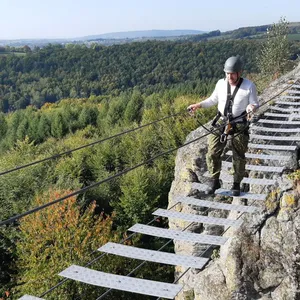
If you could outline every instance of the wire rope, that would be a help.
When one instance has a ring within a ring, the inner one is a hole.
[[[196,141],[208,135],[209,134],[205,134],[200,137],[182,145],[176,148],[170,149],[168,151],[158,154],[146,161],[133,167],[123,171],[111,177],[107,178],[104,182],[106,182],[109,178],[111,179],[118,175],[120,176],[144,164],[146,164],[161,156],[168,154],[183,147]],[[147,261],[144,261],[141,263],[126,276],[132,275],[135,271],[141,268]],[[282,91],[278,94],[267,101],[260,106],[262,106],[266,104],[281,94],[286,90],[295,84],[295,83],[290,86]],[[86,266],[90,265],[94,262],[108,254],[104,253],[97,258],[85,265]],[[178,282],[187,272],[191,268],[188,268],[183,274],[174,281],[174,283]],[[103,299],[112,289],[110,289],[95,300]],[[81,191],[87,188],[91,188],[102,183],[104,183],[101,181],[80,190]],[[50,205],[58,202],[67,198],[63,197],[55,200],[49,204]],[[119,243],[123,243],[137,233],[134,233]],[[40,296],[45,295],[54,289],[59,286],[55,286]],[[159,249],[157,251],[161,250],[173,240],[169,240],[168,242]],[[205,254],[209,249],[213,245],[209,245],[207,249],[201,254],[201,256]],[[242,212],[237,218],[238,220],[246,212]],[[157,219],[157,217],[151,221],[146,225],[149,225]],[[182,230],[183,231],[194,223],[190,223],[187,227]],[[64,283],[68,279],[64,279],[60,284]],[[265,185],[261,190],[262,193],[266,187]],[[177,203],[168,209],[171,209],[179,203]],[[74,192],[68,196],[70,197],[74,195]],[[250,204],[254,204],[257,200],[255,200]],[[220,235],[223,235],[228,229],[227,229]],[[275,132],[274,136],[277,134]],[[80,191],[77,191],[76,194]],[[157,298],[160,299],[162,298]]]
[[[0,172],[0,176],[3,175],[14,172],[15,171],[23,169],[27,167],[33,166],[37,164],[58,158],[64,155],[71,154],[71,153],[88,147],[93,146],[123,135],[130,133],[143,128],[157,123],[165,120],[169,118],[178,116],[183,114],[185,112],[180,112],[175,114],[167,116],[149,123],[139,126],[135,128],[126,130],[124,131],[100,140],[93,142],[89,144],[78,147],[49,157],[32,162],[21,166],[18,166],[12,169]]]

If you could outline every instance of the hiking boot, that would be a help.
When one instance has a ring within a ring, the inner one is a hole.
[[[231,188],[232,194],[234,196],[239,196],[240,194],[241,189],[240,188],[240,183],[234,182]]]
[[[205,192],[205,194],[214,194],[215,190],[219,189],[221,187],[220,180],[218,179],[213,179],[215,178],[211,179],[210,180],[208,184],[208,188]]]

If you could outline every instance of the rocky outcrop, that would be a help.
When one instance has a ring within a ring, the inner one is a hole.
[[[267,201],[256,201],[253,205],[262,208],[259,212],[250,214],[210,209],[178,204],[174,207],[176,195],[191,196],[202,199],[201,189],[193,189],[192,183],[197,182],[203,185],[204,190],[206,179],[204,175],[206,168],[205,157],[207,150],[206,137],[191,143],[178,151],[176,159],[175,176],[169,195],[169,206],[179,211],[203,215],[232,218],[242,218],[244,224],[238,229],[194,223],[190,224],[182,221],[174,220],[169,221],[169,228],[207,234],[222,235],[231,237],[224,246],[218,247],[174,241],[176,253],[210,257],[211,259],[207,266],[202,270],[190,269],[181,277],[185,269],[176,267],[176,276],[185,287],[176,299],[181,300],[231,300],[235,299],[288,300],[300,299],[300,218],[299,189],[287,174],[272,176],[276,181],[276,186],[269,186],[267,190],[262,191],[260,186],[251,186],[251,192],[268,193]],[[300,64],[294,71],[273,82],[260,98],[261,103],[268,100],[290,85],[290,80],[300,79]],[[186,142],[193,141],[207,133],[203,128],[199,128],[188,135]],[[239,198],[214,197],[210,196],[204,200],[219,201],[230,201],[227,203],[241,204]],[[298,153],[290,153],[290,158],[287,163],[289,169],[298,169]],[[260,113],[269,108],[265,105],[261,108]],[[277,166],[279,162],[268,162]]]

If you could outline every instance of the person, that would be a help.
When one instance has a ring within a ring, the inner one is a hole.
[[[200,103],[196,103],[189,106],[188,110],[192,112],[201,108],[207,108],[217,104],[218,110],[218,114],[212,123],[221,123],[220,120],[223,120],[223,124],[217,134],[210,134],[208,140],[208,151],[206,157],[207,167],[211,177],[209,181],[207,194],[213,194],[215,190],[221,187],[220,179],[221,165],[221,156],[226,144],[227,138],[227,134],[231,134],[231,141],[233,157],[233,183],[231,190],[233,196],[240,196],[240,185],[245,173],[245,169],[246,161],[245,154],[247,150],[249,138],[247,116],[251,112],[255,112],[259,106],[257,95],[257,90],[255,84],[250,80],[241,77],[242,71],[242,59],[238,56],[232,56],[227,59],[224,65],[225,78],[218,81],[211,96]],[[223,131],[231,127],[231,131]],[[224,121],[226,122],[227,126],[224,125]]]

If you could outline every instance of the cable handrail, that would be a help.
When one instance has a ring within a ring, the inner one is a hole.
[[[216,132],[220,129],[216,129],[214,130],[210,130],[205,134],[193,140],[179,146],[158,154],[141,163],[134,166],[126,169],[112,176],[108,177],[103,180],[97,182],[69,194],[45,204],[34,208],[23,213],[17,215],[6,220],[0,221],[0,226],[15,222],[17,220],[23,217],[31,214],[45,208],[62,201],[70,197],[78,195],[83,193],[88,190],[92,188],[100,185],[111,180],[121,176],[137,168],[147,164],[160,157],[168,154],[188,145],[201,139],[212,133]],[[274,96],[264,103],[262,104],[264,105],[270,101],[277,97],[286,90],[292,86],[296,84],[296,82],[293,83],[279,93]],[[237,118],[241,118],[239,116],[235,118],[234,117],[233,121]],[[161,119],[169,118],[171,116],[167,116],[167,117]],[[178,115],[183,113],[179,112]],[[156,122],[158,121],[153,121]]]
[[[70,154],[74,152],[94,145],[99,144],[112,139],[135,131],[143,128],[157,123],[165,120],[169,118],[174,117],[185,114],[186,110],[179,112],[162,118],[143,125],[139,126],[135,128],[126,130],[116,134],[94,142],[84,145],[78,147],[61,153],[56,154],[52,156],[32,162],[4,171],[0,172],[0,176],[8,174],[28,167],[54,159],[58,158],[65,155]],[[260,107],[266,104],[271,101],[285,91],[297,83],[295,82],[271,98],[267,101],[260,105]],[[212,132],[207,128],[198,120],[199,124],[208,131]]]
[[[126,130],[116,134],[94,142],[81,146],[78,147],[55,155],[42,159],[20,166],[18,166],[12,169],[0,172],[0,176],[19,170],[50,160],[58,158],[64,155],[70,154],[71,153],[88,147],[93,146],[120,136],[130,133],[143,128],[157,123],[165,120],[169,118],[178,116],[183,114],[184,112],[182,111],[180,112],[172,115],[166,116],[162,118],[143,125],[139,126],[135,128]]]
[[[60,202],[70,197],[75,196],[81,194],[90,189],[112,180],[125,174],[131,171],[149,163],[158,158],[171,153],[194,142],[203,138],[210,134],[211,133],[207,133],[191,141],[174,148],[168,150],[164,152],[157,154],[143,162],[136,165],[132,167],[130,167],[118,173],[108,177],[103,180],[94,183],[90,185],[69,194],[54,200],[50,202],[34,208],[23,213],[17,215],[5,220],[1,221],[0,222],[0,226],[9,224],[14,222],[21,218],[36,212]]]
[[[126,276],[130,276],[131,275],[137,270],[143,266],[146,262],[146,261],[141,262],[136,268],[127,274]],[[176,280],[174,280],[173,284],[177,283],[191,268],[192,267],[188,267]],[[110,289],[109,289],[96,299],[97,300],[101,300],[113,290],[111,287]],[[263,105],[267,104],[270,101],[277,97],[287,89],[285,89],[277,95],[273,97],[264,103]],[[208,245],[206,250],[203,251],[200,256],[201,257],[214,245]],[[194,223],[192,222],[186,226],[182,231],[186,230],[189,227]],[[237,219],[241,218],[245,213],[246,212],[241,212],[237,218]],[[227,232],[227,231],[229,228],[228,226],[228,228],[224,230],[221,234],[222,235]],[[262,193],[266,187],[267,186],[263,186],[260,192]],[[257,202],[257,200],[253,200],[255,201],[252,201],[250,205],[251,205]],[[162,299],[160,297],[156,299],[158,300]],[[206,130],[207,130],[203,125],[202,127]],[[179,202],[174,205],[176,206]],[[160,251],[160,249],[156,250],[159,251]],[[274,137],[276,134],[275,132]],[[204,210],[207,211],[208,209]]]
[[[132,275],[135,271],[139,270],[141,267],[147,263],[147,261],[143,261],[125,276],[128,277]],[[115,289],[109,288],[111,289],[106,290],[103,294],[99,296],[96,300],[101,300],[111,292]],[[103,258],[108,253],[104,253],[92,261],[86,264],[84,267],[86,267],[92,264],[96,261]],[[172,284],[176,284],[191,268],[192,267],[188,267]],[[204,255],[213,245],[208,245],[206,249],[201,253],[200,257]],[[169,244],[172,240],[169,240],[161,247],[156,251],[160,251]],[[190,224],[189,224],[183,229],[180,231],[184,231],[190,227],[193,223],[192,221]],[[180,203],[181,202],[177,202],[171,207],[167,209],[170,210]],[[66,281],[71,279],[66,278],[64,279],[63,279],[59,285],[63,284]],[[136,232],[127,237],[129,238],[123,241],[125,241],[129,239],[133,236],[137,234]],[[241,212],[237,218],[237,219],[241,218],[245,213],[244,211],[242,214]],[[251,205],[255,204],[257,201],[256,199],[249,204]],[[49,289],[48,291],[41,295],[41,297],[49,293],[50,291]],[[148,225],[149,225],[157,219],[155,217],[152,221],[147,224]],[[222,232],[221,235],[222,235],[227,232],[228,228]],[[260,192],[262,193],[266,187],[265,185],[261,190]],[[204,212],[209,210],[209,208],[207,208]],[[157,300],[159,300],[162,298],[157,298]],[[275,133],[274,136],[276,135]],[[122,243],[124,242],[119,242]]]
[[[31,213],[35,212],[44,208],[51,205],[64,200],[69,197],[80,194],[89,189],[115,178],[152,161],[157,158],[170,153],[181,148],[190,144],[203,138],[212,132],[210,129],[209,133],[203,135],[178,147],[174,148],[158,154],[143,162],[131,168],[126,169],[119,173],[105,179],[103,181],[97,182],[80,190],[53,201],[47,204],[33,209]],[[286,90],[295,84],[294,82],[292,85],[282,91],[278,94],[262,104],[261,106],[265,105],[272,100],[277,97]],[[85,265],[86,266],[90,265],[94,262],[108,254],[104,252],[102,255],[90,262]],[[144,261],[126,276],[129,276],[138,269],[144,265],[146,261]],[[103,294],[95,300],[100,300],[113,289],[110,289]],[[53,290],[59,286],[55,286],[46,292],[41,295],[42,296],[46,295]],[[179,279],[185,275],[190,268],[188,268],[174,283],[178,282]],[[129,239],[137,233],[133,233],[122,242],[124,242]],[[3,222],[11,220],[13,218],[0,222],[0,226],[5,224]],[[213,245],[211,245],[200,255],[203,255]],[[155,221],[158,218],[156,217],[146,225],[148,225]],[[70,279],[65,278],[59,285],[63,284],[63,283]],[[156,251],[159,251],[168,244],[171,240],[159,249]],[[14,217],[15,218],[19,216],[19,218],[25,216],[22,214]],[[246,213],[242,213],[237,217],[239,218]],[[177,203],[168,209],[171,209],[179,203]],[[265,185],[261,190],[262,192],[265,188]],[[27,215],[30,214],[29,211],[25,214]],[[187,227],[191,226],[192,224],[191,222]],[[229,229],[227,229],[221,234],[223,234]],[[16,219],[8,223],[13,222],[18,219]],[[255,199],[251,204],[256,202]],[[164,120],[170,116],[163,118]],[[89,144],[84,147],[90,146]],[[79,150],[77,149],[72,151]],[[141,129],[137,128],[135,129]]]

